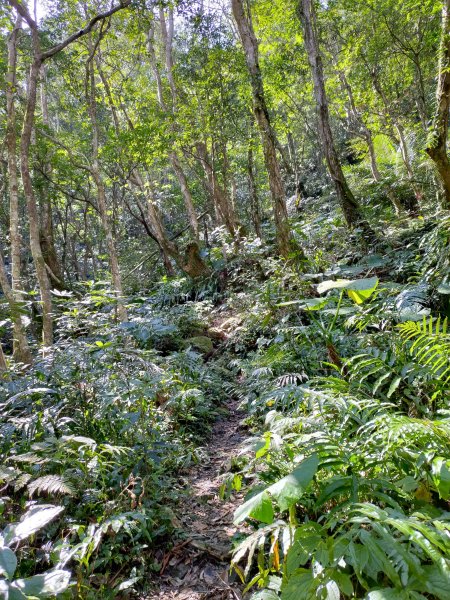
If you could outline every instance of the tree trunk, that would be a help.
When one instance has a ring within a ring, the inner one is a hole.
[[[292,240],[285,199],[285,192],[279,164],[276,153],[276,137],[272,127],[265,99],[261,70],[259,65],[258,44],[253,28],[250,11],[246,14],[244,7],[243,0],[232,0],[232,9],[243,47],[251,84],[253,101],[253,110],[260,133],[262,142],[265,164],[267,170],[272,201],[278,246],[281,256],[287,257],[292,249]]]
[[[189,187],[188,182],[180,161],[176,153],[172,151],[169,156],[172,167],[178,179],[188,217],[191,230],[194,237],[198,242],[199,236],[199,225],[191,193]]]
[[[40,290],[43,315],[43,346],[50,346],[53,342],[53,324],[51,288],[45,262],[40,244],[39,214],[33,188],[29,164],[29,153],[35,115],[38,79],[41,67],[44,62],[59,53],[70,44],[91,31],[98,22],[108,18],[116,12],[123,9],[129,5],[130,0],[123,0],[119,5],[93,17],[88,24],[49,49],[42,52],[37,24],[32,18],[24,1],[18,0],[9,0],[10,4],[27,23],[31,32],[33,60],[30,68],[25,112],[20,146],[22,182],[27,203],[28,214],[30,229],[30,246]]]
[[[391,137],[394,142],[399,145],[401,156],[411,188],[414,194],[415,200],[410,208],[411,213],[417,213],[422,196],[422,192],[414,181],[414,174],[409,155],[404,129],[397,116],[392,110],[388,99],[378,78],[376,68],[371,73],[374,88],[382,101],[386,112],[392,125],[390,128],[392,130]]]
[[[212,165],[212,162],[205,142],[197,142],[196,146],[198,157],[205,173],[206,183],[209,193],[213,201],[215,209],[221,223],[225,225],[231,236],[233,237],[239,233],[238,225],[234,211],[226,191],[222,187],[219,182],[217,175]]]
[[[62,271],[55,247],[53,215],[52,210],[52,203],[47,188],[42,190],[41,199],[41,224],[41,246],[44,257],[53,286],[60,290],[64,289],[64,285]],[[46,93],[45,86],[45,65],[43,65],[41,70],[42,80],[40,86],[41,95],[42,117],[43,123],[48,127],[50,126]],[[46,175],[50,177],[52,168],[50,163],[45,163],[44,170]]]
[[[250,196],[251,216],[256,235],[262,240],[261,219],[259,198],[258,195],[255,174],[255,168],[253,156],[253,150],[250,144],[248,149],[247,158],[247,170],[249,186]]]
[[[199,226],[192,196],[189,187],[188,182],[178,155],[175,151],[169,152],[169,159],[179,183],[190,225],[193,236],[198,242],[199,236]],[[166,64],[166,71],[172,98],[172,115],[175,115],[176,109],[176,89],[173,74],[173,61],[172,50],[173,28],[173,11],[169,8],[169,28],[167,29],[163,8],[160,8],[161,31]],[[153,23],[152,23],[147,35],[147,44],[150,63],[157,85],[157,95],[159,104],[163,111],[167,111],[167,106],[164,100],[161,75],[158,66],[154,46],[154,38]],[[171,124],[170,128],[173,134],[175,129]]]
[[[89,37],[89,47],[90,55],[87,67],[87,76],[89,84],[88,96],[87,100],[88,104],[92,130],[92,160],[91,171],[97,190],[97,198],[99,211],[108,251],[113,288],[117,298],[117,312],[119,320],[122,322],[127,320],[127,312],[123,300],[123,291],[118,259],[112,228],[108,214],[106,193],[104,184],[100,169],[99,158],[99,132],[97,118],[96,85],[94,68],[92,42]]]
[[[27,202],[30,237],[30,246],[41,295],[43,324],[42,333],[43,345],[47,347],[53,344],[53,308],[50,283],[45,262],[40,243],[39,213],[33,187],[29,164],[29,155],[36,103],[37,85],[41,64],[39,38],[37,30],[32,29],[33,48],[34,56],[30,71],[28,84],[26,109],[21,139],[21,170],[24,192]]]
[[[4,378],[5,377],[7,376],[8,368],[6,360],[1,343],[0,344],[0,373],[4,374]]]
[[[173,272],[169,258],[172,258],[180,269],[189,276],[193,278],[208,274],[209,270],[207,266],[201,258],[199,252],[198,244],[193,242],[187,247],[187,258],[182,256],[178,248],[177,244],[170,240],[162,222],[159,212],[149,191],[150,186],[146,186],[144,181],[140,172],[136,169],[133,174],[133,179],[142,193],[146,195],[147,199],[147,217],[153,233],[162,252],[165,266]],[[197,253],[193,252],[193,247],[197,248]],[[189,260],[189,257],[194,258],[196,261]]]
[[[436,96],[436,102],[437,106],[431,133],[427,142],[426,152],[434,162],[442,183],[444,194],[444,208],[450,208],[450,162],[448,156],[446,147],[447,143],[450,101],[450,0],[444,0],[442,14],[442,26],[439,53],[438,82]]]
[[[19,224],[19,206],[18,183],[16,127],[15,110],[16,80],[17,52],[17,40],[22,20],[19,15],[7,43],[8,57],[8,67],[6,77],[7,125],[6,142],[8,169],[9,201],[11,253],[11,287],[9,283],[4,265],[3,257],[0,258],[0,276],[3,292],[10,306],[13,325],[13,354],[15,361],[31,365],[32,359],[20,311],[17,310],[22,300],[21,291],[22,287],[21,278],[21,238]]]
[[[173,74],[173,66],[174,66],[172,49],[173,43],[174,25],[173,10],[169,5],[168,12],[168,18],[167,23],[165,18],[164,9],[161,4],[159,9],[161,33],[165,55],[166,74],[171,92],[173,107],[173,112],[175,112],[176,98],[176,89]]]
[[[343,89],[347,94],[349,102],[349,110],[350,116],[354,124],[356,130],[365,141],[367,145],[369,156],[371,172],[373,177],[376,182],[382,184],[384,190],[394,207],[396,214],[404,212],[404,207],[389,184],[383,182],[383,178],[379,169],[371,130],[367,126],[356,107],[352,89],[346,77],[344,72],[340,71],[339,75]]]
[[[21,307],[13,290],[9,282],[5,266],[3,253],[0,248],[0,285],[4,295],[8,303],[14,327],[13,336],[14,359],[29,366],[32,362],[32,357],[26,335],[26,330],[22,322]]]
[[[299,18],[303,26],[304,44],[307,53],[313,79],[314,95],[316,103],[318,116],[319,133],[329,172],[334,184],[339,202],[348,226],[353,227],[363,221],[360,206],[347,184],[333,139],[330,123],[328,104],[325,88],[323,69],[316,28],[316,17],[312,0],[299,0],[297,5]]]

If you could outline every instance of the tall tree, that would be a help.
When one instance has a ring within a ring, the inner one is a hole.
[[[165,66],[166,76],[169,83],[171,98],[171,107],[170,111],[164,99],[163,88],[161,74],[158,67],[154,45],[154,21],[151,22],[147,37],[149,58],[154,77],[157,85],[157,95],[160,106],[165,113],[171,112],[172,120],[171,130],[175,135],[174,118],[176,113],[177,99],[177,93],[173,71],[174,66],[173,53],[174,20],[173,9],[169,6],[167,20],[162,6],[159,12],[162,43],[165,60]],[[183,168],[179,155],[174,149],[169,152],[170,162],[178,180],[184,201],[192,233],[195,239],[199,240],[199,225],[193,200],[186,175]]]
[[[122,0],[121,4],[93,17],[85,27],[70,35],[61,42],[47,50],[41,50],[40,33],[36,21],[32,18],[26,4],[17,0],[9,0],[10,4],[26,22],[31,32],[32,52],[32,61],[29,72],[26,104],[20,144],[21,166],[22,181],[27,204],[30,235],[30,246],[36,271],[41,296],[43,320],[42,338],[44,346],[51,346],[53,342],[53,306],[51,292],[51,285],[40,241],[40,225],[39,212],[33,185],[30,166],[30,148],[34,124],[37,98],[37,89],[41,68],[45,61],[56,55],[78,39],[91,31],[98,22],[108,18],[118,11],[129,5],[130,0]]]
[[[87,93],[87,101],[92,134],[92,150],[91,173],[97,189],[97,200],[99,212],[107,246],[113,287],[117,298],[117,313],[119,320],[123,322],[127,320],[127,312],[123,300],[123,290],[118,258],[112,227],[109,216],[107,204],[105,185],[100,167],[99,154],[99,130],[97,114],[96,83],[96,77],[94,65],[94,54],[96,49],[90,36],[88,40],[89,56],[86,67]],[[99,37],[103,34],[100,32]]]
[[[285,191],[276,151],[276,137],[270,119],[265,97],[262,75],[259,63],[259,55],[258,42],[254,32],[250,9],[248,4],[244,7],[244,0],[232,0],[232,10],[244,51],[247,66],[251,84],[253,101],[253,109],[260,133],[263,147],[265,165],[268,173],[269,183],[273,207],[278,247],[281,255],[287,257],[292,249],[291,236],[285,197]]]
[[[443,0],[441,37],[439,50],[438,81],[436,95],[436,111],[430,135],[427,143],[426,152],[434,162],[442,183],[444,194],[444,206],[450,209],[450,163],[447,152],[447,144],[450,102],[450,0]]]
[[[0,256],[0,281],[3,292],[10,306],[13,325],[13,354],[16,361],[31,364],[31,352],[28,344],[20,307],[22,301],[21,262],[21,239],[19,221],[19,198],[17,158],[16,119],[15,105],[17,66],[17,42],[22,20],[20,14],[7,41],[8,57],[8,62],[6,78],[6,94],[7,116],[6,147],[8,164],[9,206],[9,220],[11,247],[11,286],[9,282],[5,268],[3,255]]]
[[[319,45],[315,12],[313,0],[298,0],[297,8],[299,18],[303,27],[304,43],[308,58],[313,80],[314,95],[317,109],[319,134],[330,175],[333,181],[344,216],[349,227],[355,226],[363,220],[359,203],[354,196],[349,187],[343,172],[332,134],[322,61]]]

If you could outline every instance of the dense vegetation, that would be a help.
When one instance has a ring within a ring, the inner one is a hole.
[[[180,473],[205,461],[204,443],[230,398],[239,401],[249,436],[246,443],[231,459],[219,493],[225,499],[245,494],[233,517],[240,530],[235,536],[230,567],[252,600],[421,600],[450,598],[450,165],[446,150],[450,97],[450,0],[379,0],[374,4],[353,0],[244,0],[52,1],[41,3],[10,0],[0,3],[0,133],[5,142],[1,151],[0,260],[1,310],[0,383],[0,596],[12,600],[27,598],[147,598],[161,568],[159,549],[170,548],[182,533],[176,515],[189,492],[180,484]]]

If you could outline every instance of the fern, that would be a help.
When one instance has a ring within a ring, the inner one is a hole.
[[[450,336],[448,332],[448,320],[446,317],[442,322],[439,316],[435,321],[431,316],[429,319],[425,318],[420,322],[407,322],[398,325],[402,339],[407,343],[412,342],[409,349],[409,352],[421,366],[427,368],[433,375],[436,379],[441,381],[445,384],[450,381]]]
[[[32,482],[28,484],[27,488],[31,498],[35,494],[63,494],[71,496],[76,496],[76,491],[72,484],[67,481],[64,477],[57,475],[46,475],[36,479]]]

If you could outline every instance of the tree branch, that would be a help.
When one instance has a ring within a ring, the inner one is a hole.
[[[69,45],[83,36],[89,33],[99,21],[103,21],[118,11],[128,7],[131,3],[131,0],[120,0],[120,4],[103,13],[100,13],[95,16],[87,23],[85,27],[74,33],[58,44],[49,49],[42,52],[38,58],[41,63],[57,54]],[[10,4],[27,23],[31,30],[37,31],[38,29],[36,21],[32,18],[26,5],[19,0],[9,0]]]

